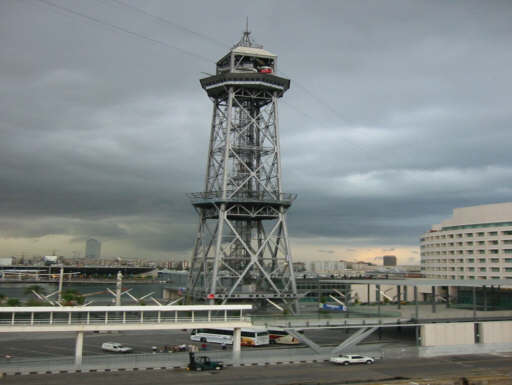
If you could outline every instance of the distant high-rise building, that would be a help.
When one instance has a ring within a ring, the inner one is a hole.
[[[86,241],[85,256],[87,258],[100,258],[101,256],[101,242],[95,239],[91,238]]]
[[[396,256],[392,255],[385,255],[387,256],[383,256],[383,265],[386,266],[396,266],[397,264],[397,260]]]

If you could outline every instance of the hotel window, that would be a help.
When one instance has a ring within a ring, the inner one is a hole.
[[[473,237],[473,233],[466,233],[465,236],[468,237]]]
[[[485,263],[486,261],[486,259],[484,258],[479,258],[478,261],[480,263]]]
[[[492,258],[490,259],[491,263],[499,263],[499,258]]]
[[[499,272],[500,270],[500,268],[498,267],[492,267],[491,270],[493,272]]]
[[[493,250],[489,250],[491,254],[498,254],[498,249],[491,249]]]
[[[498,243],[498,241],[496,240],[491,240],[493,241],[489,241],[488,244],[497,245]]]
[[[485,254],[485,250],[484,250],[480,249],[482,250],[478,250],[479,254]]]
[[[470,258],[466,261],[469,263],[474,263],[475,261],[475,259],[474,258]]]
[[[476,234],[480,237],[484,236],[486,234],[483,232],[479,232]]]
[[[503,240],[503,243],[506,244],[512,244],[512,240]]]
[[[512,258],[505,258],[504,261],[506,263],[512,263]]]
[[[506,267],[505,269],[504,267],[505,272],[512,272],[512,268],[510,268]]]
[[[464,279],[464,276],[463,275],[459,275],[459,279]]]
[[[485,241],[478,241],[478,245],[485,245]]]
[[[469,276],[470,281],[471,280],[474,280],[475,278],[475,276]]]
[[[479,270],[481,272],[486,272],[486,270],[487,272],[486,267],[480,267]]]
[[[500,277],[498,276],[492,276],[491,279],[500,279]]]
[[[512,249],[505,249],[503,250],[505,254],[512,254]]]
[[[488,278],[485,276],[479,276],[478,279],[485,280]]]
[[[470,267],[469,266],[468,271],[473,272],[475,271],[475,268],[474,267]]]
[[[491,236],[496,236],[499,234],[495,231],[491,232],[488,232],[488,235]]]
[[[502,234],[505,235],[512,235],[512,230],[505,230],[507,231],[503,231]]]

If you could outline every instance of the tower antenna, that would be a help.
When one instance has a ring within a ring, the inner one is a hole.
[[[255,43],[251,37],[251,31],[249,31],[248,22],[248,15],[246,18],[246,27],[241,39],[240,40],[236,45],[235,43],[235,47],[239,46],[248,47],[259,48],[263,48],[263,46]]]

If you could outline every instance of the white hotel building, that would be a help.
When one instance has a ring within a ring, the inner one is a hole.
[[[421,268],[426,278],[434,278],[464,280],[471,280],[512,279],[512,202],[460,208],[453,209],[453,216],[438,225],[434,225],[430,231],[422,235],[420,244],[421,256]]]

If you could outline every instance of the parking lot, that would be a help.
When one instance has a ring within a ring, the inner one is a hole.
[[[17,360],[24,359],[74,356],[75,346],[75,333],[36,333],[10,334],[0,334],[0,357],[10,356]],[[83,356],[90,356],[108,354],[101,350],[102,342],[119,342],[133,348],[133,354],[152,354],[154,345],[160,353],[165,345],[171,346],[185,344],[199,344],[190,340],[189,331],[177,330],[155,332],[151,331],[100,333],[87,333],[84,339]],[[400,332],[394,328],[387,328],[382,331],[381,336],[376,332],[366,339],[363,343],[376,343],[409,346],[414,345],[414,334],[412,329],[402,328]],[[324,329],[320,330],[308,330],[304,333],[319,345],[324,346],[336,346],[351,335],[357,329]],[[242,350],[267,349],[281,349],[294,348],[298,346],[276,345],[271,345],[264,347],[243,347]],[[207,343],[207,351],[220,351],[222,347],[218,344]]]

